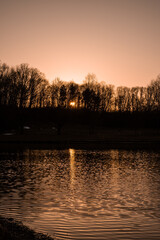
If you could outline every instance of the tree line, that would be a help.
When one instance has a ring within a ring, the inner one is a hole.
[[[78,84],[72,81],[70,82],[65,82],[57,78],[50,83],[45,77],[45,75],[36,68],[29,67],[29,64],[21,64],[15,67],[11,67],[4,63],[0,63],[0,106],[6,107],[27,108],[44,108],[48,107],[53,108],[58,108],[69,109],[74,107],[77,109],[86,109],[91,111],[114,112],[145,112],[160,111],[160,74],[156,80],[152,80],[150,84],[146,87],[134,87],[130,88],[121,86],[116,88],[112,85],[109,85],[104,82],[98,82],[95,74],[88,74],[82,84]]]

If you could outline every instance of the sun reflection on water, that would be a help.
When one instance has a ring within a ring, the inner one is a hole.
[[[73,149],[69,149],[70,163],[70,176],[71,186],[75,185],[74,184],[75,178],[75,150]]]

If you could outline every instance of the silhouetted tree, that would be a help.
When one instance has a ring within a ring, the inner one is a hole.
[[[35,68],[31,68],[30,71],[29,89],[29,102],[28,104],[29,108],[37,106],[36,105],[36,100],[41,88],[41,84],[42,84],[44,78],[44,74],[39,71],[39,70]]]
[[[60,92],[59,103],[61,107],[66,107],[66,103],[67,95],[66,86],[63,84],[60,88]]]
[[[51,89],[51,106],[54,107],[58,107],[59,103],[59,97],[60,87],[62,84],[61,80],[58,78],[57,78],[52,82]]]
[[[8,90],[10,89],[10,85],[9,76],[10,72],[9,67],[8,65],[4,63],[5,64],[0,64],[0,104],[2,105],[6,105],[8,104],[9,92]]]
[[[40,82],[38,93],[37,100],[37,107],[38,107],[42,108],[47,106],[47,103],[48,97],[46,93],[47,93],[47,88],[48,90],[49,83],[46,79],[42,78]]]
[[[78,105],[78,84],[74,83],[75,82],[70,82],[68,85],[68,97],[67,106],[69,106],[70,101],[72,101],[76,102],[76,105]]]
[[[27,102],[29,94],[29,90],[30,76],[30,70],[28,64],[22,64],[18,66],[17,65],[16,71],[18,94],[18,107],[23,108],[21,107],[25,107],[27,106]]]
[[[149,98],[147,102],[147,105],[149,105],[149,109],[156,110],[158,110],[159,112],[160,108],[160,75],[159,75],[156,80],[153,80],[150,85],[149,85],[147,89],[148,89],[147,93],[148,93]]]

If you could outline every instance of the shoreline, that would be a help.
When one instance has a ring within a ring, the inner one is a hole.
[[[125,140],[118,140],[120,141],[114,140],[110,141],[104,140],[63,140],[59,141],[43,140],[38,140],[36,141],[30,140],[20,141],[22,140],[16,141],[18,140],[6,141],[0,141],[0,150],[5,148],[10,149],[14,148],[15,149],[20,149],[18,148],[27,149],[25,148],[34,149],[66,149],[70,148],[81,149],[132,149],[130,150],[139,149],[159,150],[160,148],[160,141],[158,140],[151,140],[145,139],[147,140]]]
[[[135,148],[136,149],[146,148],[153,149],[159,149],[160,143],[160,130],[149,129],[147,130],[143,129],[139,130],[111,129],[99,129],[101,130],[95,129],[95,132],[88,133],[86,129],[82,131],[84,129],[77,129],[71,128],[73,129],[66,129],[59,135],[56,133],[49,132],[49,128],[43,132],[39,131],[32,130],[34,131],[26,131],[22,134],[15,133],[1,134],[0,137],[0,148],[4,148],[6,144],[8,148],[15,147],[15,148],[19,147],[26,148],[26,147],[31,148],[78,148],[86,148],[86,149],[90,148],[99,149],[99,148],[108,149],[112,148],[129,149]]]
[[[44,235],[46,234],[39,233],[31,229],[24,225],[23,224],[22,222],[14,220],[13,218],[5,218],[0,216],[0,234],[1,240],[53,240],[55,239],[49,236],[50,235]]]

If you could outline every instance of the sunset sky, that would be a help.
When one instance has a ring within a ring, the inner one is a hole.
[[[85,77],[89,73],[95,73],[99,81],[104,81],[108,84],[113,84],[117,86],[123,85],[128,86],[147,86],[152,79],[156,79],[157,75],[160,74],[160,0],[0,0],[0,27],[1,31],[0,38],[0,60],[12,66],[22,63],[29,63],[30,66],[37,68],[45,74],[47,79],[51,81],[58,76],[65,81],[75,80],[75,82],[82,83]]]

